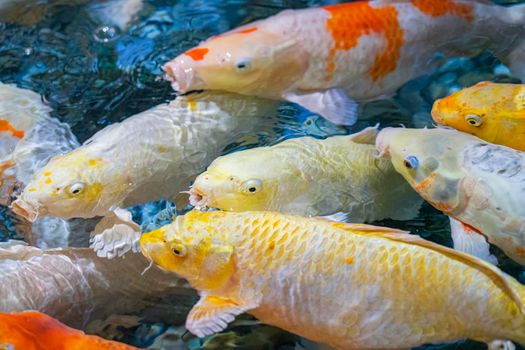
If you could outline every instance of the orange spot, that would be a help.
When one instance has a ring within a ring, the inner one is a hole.
[[[437,175],[435,172],[433,172],[425,179],[418,184],[419,185],[414,186],[414,188],[417,192],[421,192],[425,190],[430,186],[432,185]]]
[[[24,131],[15,129],[10,123],[10,122],[6,120],[0,119],[0,132],[11,132],[11,135],[16,138],[20,138],[19,139],[23,138],[25,134]]]
[[[198,61],[204,59],[205,55],[209,52],[209,49],[205,48],[197,48],[193,49],[184,53],[186,55],[192,58],[193,60]]]
[[[52,172],[51,171],[47,171],[42,174],[47,177],[48,177],[52,175]]]
[[[258,28],[256,27],[251,27],[237,32],[235,33],[242,34],[247,34],[258,30]]]
[[[158,149],[160,153],[164,153],[167,152],[168,149],[166,147],[162,146],[161,145]]]
[[[48,178],[45,180],[45,184],[49,184],[48,185],[52,183],[52,182],[51,178]]]
[[[391,6],[376,8],[371,7],[368,2],[363,1],[323,7],[331,16],[327,21],[327,28],[331,34],[335,45],[330,49],[327,66],[327,80],[329,80],[336,68],[336,55],[338,51],[347,51],[357,46],[360,37],[364,35],[379,34],[383,35],[386,41],[386,45],[383,51],[378,53],[371,67],[369,68],[368,73],[374,81],[378,80],[396,69],[400,54],[400,50],[404,40],[404,33],[399,23],[397,10]]]
[[[345,259],[345,263],[348,264],[353,264],[354,262],[354,257],[348,257]]]
[[[36,192],[36,188],[29,188],[28,191],[31,192]]]
[[[88,165],[93,167],[97,165],[99,162],[99,161],[95,159],[92,159],[88,161]]]
[[[441,0],[437,1],[433,0],[412,0],[412,4],[416,7],[423,13],[429,16],[435,17],[447,15],[456,15],[462,17],[466,19],[470,22],[474,19],[473,12],[473,7],[469,4],[459,4],[452,0]]]

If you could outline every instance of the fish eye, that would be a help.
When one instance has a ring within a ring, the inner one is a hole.
[[[242,188],[243,193],[252,194],[259,192],[262,188],[263,185],[261,180],[257,179],[250,179],[243,183]]]
[[[85,187],[85,183],[79,181],[74,183],[70,186],[69,186],[67,190],[69,194],[74,196],[78,195],[82,193]]]
[[[172,245],[172,252],[176,255],[180,257],[182,257],[186,256],[187,252],[186,246],[180,243],[176,243]]]
[[[413,156],[409,156],[407,157],[406,157],[403,163],[406,168],[410,169],[414,169],[418,168],[419,164],[419,161],[417,157]]]
[[[481,117],[475,114],[470,114],[466,116],[465,115],[465,119],[468,124],[474,126],[478,127],[479,126],[483,123],[483,121]]]
[[[251,66],[251,59],[247,58],[240,58],[235,64],[237,70],[242,71],[247,71]]]

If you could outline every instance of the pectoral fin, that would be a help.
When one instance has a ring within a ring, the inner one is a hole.
[[[131,250],[136,253],[140,251],[139,241],[141,234],[139,225],[132,221],[131,213],[123,209],[118,208],[113,212],[102,219],[97,225],[91,235],[90,243],[90,247],[94,249],[98,256],[110,259],[121,256]]]
[[[482,259],[497,266],[498,261],[496,257],[489,252],[489,244],[484,236],[477,230],[451,217],[450,218],[452,237],[455,249],[459,250]]]
[[[284,99],[291,102],[296,103],[306,108],[312,112],[322,116],[331,122],[338,125],[352,125],[356,123],[358,115],[358,103],[349,97],[343,89],[330,89],[328,90],[304,94],[294,93],[287,93],[284,95]]]
[[[189,313],[186,323],[186,328],[192,333],[199,337],[204,337],[224,330],[228,324],[234,321],[235,317],[255,307],[251,305],[244,305],[233,300],[209,295],[204,295]]]

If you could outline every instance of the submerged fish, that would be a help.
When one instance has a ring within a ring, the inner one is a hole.
[[[0,313],[0,349],[27,350],[54,349],[53,350],[65,349],[74,350],[90,349],[105,350],[127,350],[138,349],[135,347],[113,341],[106,340],[97,336],[87,335],[83,332],[66,326],[58,321],[42,313],[36,312],[23,312],[19,313]]]
[[[180,97],[168,104],[164,104],[131,117],[120,123],[113,124],[97,133],[80,147],[64,155],[55,157],[44,167],[38,171],[19,197],[12,205],[14,212],[31,221],[43,215],[65,218],[89,218],[97,216],[106,217],[95,230],[98,235],[93,246],[104,256],[120,255],[129,249],[138,249],[139,228],[131,219],[131,215],[120,208],[163,199],[174,200],[180,192],[188,188],[194,178],[230,143],[237,138],[258,129],[268,117],[274,115],[277,106],[275,101],[261,99],[225,93],[227,94],[208,94]],[[120,241],[124,246],[113,246],[114,242]],[[107,246],[107,242],[113,242],[111,246]]]
[[[252,23],[211,38],[167,63],[165,70],[175,89],[181,92],[205,89],[222,90],[295,102],[339,124],[353,124],[357,119],[358,102],[383,98],[392,94],[404,83],[423,74],[427,74],[441,62],[443,58],[477,54],[485,48],[500,56],[520,78],[525,79],[525,4],[508,8],[481,1],[447,0],[381,0],[377,1],[358,1],[310,9],[284,11],[272,17]]]
[[[486,141],[525,151],[525,85],[519,84],[500,84],[488,82],[482,82],[470,87],[459,91],[445,98],[435,101],[432,111],[432,118],[439,124],[452,127],[458,130],[472,134]]]
[[[488,241],[499,247],[510,257],[521,264],[525,265],[525,187],[525,153],[506,147],[488,143],[476,137],[450,129],[417,129],[385,128],[377,137],[377,147],[383,153],[389,155],[395,168],[424,199],[451,218],[454,247],[495,263],[495,258],[490,255]]]
[[[80,145],[67,124],[62,123],[55,118],[50,117],[51,108],[44,103],[40,95],[30,90],[18,88],[16,86],[0,83],[0,205],[9,205],[14,198],[16,188],[22,188],[28,182],[35,171],[47,163],[54,155],[65,153]],[[89,225],[89,222],[72,222],[57,218],[42,218],[31,225],[16,217],[15,220],[17,233],[25,239],[42,247],[54,247],[67,245],[75,235],[86,231],[84,226]]]
[[[338,349],[397,349],[413,347],[427,343],[469,338],[484,342],[511,340],[525,344],[525,287],[492,265],[474,257],[431,242],[399,230],[358,224],[348,224],[320,219],[298,217],[271,212],[246,212],[242,213],[193,211],[177,218],[173,223],[141,236],[141,247],[144,255],[164,268],[186,278],[202,297],[189,314],[186,323],[188,330],[200,337],[221,331],[241,313],[248,312],[264,322]]]
[[[368,128],[359,133],[347,136],[336,136],[321,140],[308,137],[291,139],[271,147],[261,147],[230,154],[218,158],[208,167],[207,171],[198,176],[191,189],[190,204],[197,206],[206,206],[232,211],[267,210],[314,216],[329,215],[340,212],[348,213],[353,222],[373,221],[388,218],[403,220],[412,218],[416,215],[421,204],[421,199],[395,170],[387,158],[378,158],[375,146],[377,128]]]
[[[194,300],[194,293],[182,279],[175,279],[155,266],[145,271],[148,266],[147,262],[142,255],[129,253],[120,258],[112,260],[97,257],[93,250],[85,248],[75,248],[44,250],[24,245],[18,241],[0,242],[0,312],[9,312],[29,310],[36,310],[47,314],[73,327],[84,328],[92,321],[103,320],[112,315],[136,315],[147,318],[150,310],[156,310],[152,321],[156,322],[160,320],[172,323],[181,323]],[[171,297],[171,303],[165,298]],[[166,302],[159,302],[164,298]]]

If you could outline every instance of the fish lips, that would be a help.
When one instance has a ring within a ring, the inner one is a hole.
[[[186,93],[192,91],[205,89],[204,81],[200,78],[193,68],[185,67],[184,63],[179,59],[175,59],[165,64],[163,68],[166,73],[165,78],[172,83],[170,84],[174,90],[181,93]]]
[[[197,207],[207,207],[208,203],[207,197],[197,188],[196,187],[192,187],[189,192],[190,194],[189,201],[192,206]]]
[[[40,214],[42,214],[42,210],[38,208],[30,203],[19,198],[13,202],[10,207],[13,212],[17,215],[23,218],[32,223],[37,220]]]

